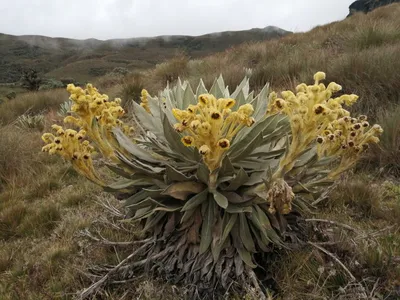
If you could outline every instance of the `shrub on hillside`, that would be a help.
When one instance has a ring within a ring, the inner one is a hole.
[[[78,85],[78,82],[73,78],[60,78],[60,80],[66,88],[67,85],[72,83],[73,84]]]
[[[113,74],[122,75],[124,76],[130,73],[130,72],[127,68],[121,67],[117,67],[113,69],[111,73]]]
[[[11,92],[6,94],[6,98],[9,100],[15,99],[17,95],[16,92],[12,91],[14,92]]]
[[[43,80],[39,88],[39,90],[47,90],[59,88],[63,88],[65,86],[61,81],[51,78],[47,78],[49,79],[43,79]]]
[[[37,71],[33,69],[31,69],[23,71],[21,79],[21,85],[25,88],[31,91],[37,91],[39,88],[42,82],[42,78],[39,75]]]

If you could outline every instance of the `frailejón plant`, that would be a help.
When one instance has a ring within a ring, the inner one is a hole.
[[[127,196],[124,202],[127,212],[127,221],[142,221],[144,229],[152,239],[143,246],[137,260],[118,267],[118,278],[131,276],[135,270],[144,266],[174,282],[179,282],[204,295],[230,287],[239,291],[258,284],[253,269],[258,266],[269,269],[264,257],[269,253],[301,243],[306,239],[302,224],[302,214],[321,193],[321,189],[331,185],[340,174],[353,166],[370,143],[376,143],[382,130],[379,125],[370,126],[365,117],[352,118],[342,105],[352,105],[359,97],[352,95],[333,96],[342,88],[334,82],[324,86],[325,73],[319,72],[314,76],[315,83],[311,85],[300,84],[294,92],[270,93],[266,85],[257,96],[249,90],[249,83],[246,77],[232,94],[220,76],[208,92],[201,80],[195,91],[187,82],[180,81],[172,88],[168,87],[155,98],[143,89],[140,104],[133,102],[135,136],[131,137],[132,128],[119,119],[124,113],[119,99],[111,100],[89,84],[85,89],[71,85],[67,88],[71,95],[73,116],[66,117],[64,121],[76,127],[77,131],[53,124],[54,134],[46,133],[42,138],[47,144],[42,150],[52,154],[56,153],[69,160],[77,171],[110,192],[120,192]],[[93,166],[93,159],[99,155],[105,158],[105,165],[119,177],[114,183],[106,183]]]

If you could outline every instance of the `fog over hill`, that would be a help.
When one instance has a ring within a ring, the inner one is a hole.
[[[231,47],[245,42],[260,41],[281,37],[291,32],[274,26],[268,26],[264,28],[254,28],[249,30],[217,32],[199,36],[190,36],[180,35],[103,40],[91,39],[82,40],[63,38],[54,38],[36,35],[30,35],[16,36],[4,34],[0,34],[0,83],[9,83],[18,81],[22,70],[29,68],[34,68],[47,77],[59,78],[71,77],[79,81],[85,81],[94,77],[103,75],[117,67],[123,67],[129,70],[142,70],[152,67],[156,64],[173,57],[179,52],[183,52],[192,58],[202,57]]]

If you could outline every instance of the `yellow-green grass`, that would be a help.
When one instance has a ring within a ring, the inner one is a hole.
[[[52,109],[58,109],[61,103],[67,100],[69,96],[65,89],[54,89],[56,90],[41,91],[30,93],[26,93],[20,94],[14,99],[5,102],[0,105],[0,124],[4,125],[9,124],[15,121],[18,116],[25,114],[30,114],[32,115],[40,113],[47,112]]]

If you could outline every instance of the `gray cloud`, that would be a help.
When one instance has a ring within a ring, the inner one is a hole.
[[[200,1],[186,0],[89,0],[13,0],[0,7],[0,32],[9,34],[20,35],[34,34],[55,37],[64,37],[84,39],[89,38],[106,39],[166,35],[199,35],[214,32],[233,30],[243,30],[257,27],[261,28],[270,25],[293,31],[306,31],[316,26],[343,19],[347,15],[349,6],[354,0],[204,0]]]

